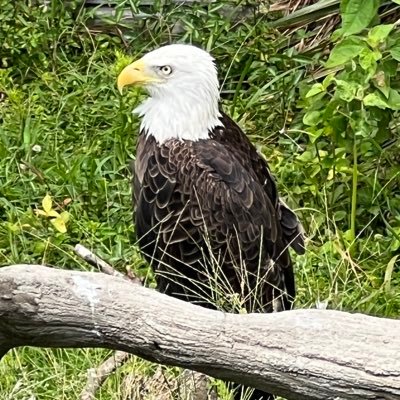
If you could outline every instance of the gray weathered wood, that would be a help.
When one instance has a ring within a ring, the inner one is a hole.
[[[121,3],[117,1],[95,0],[85,0],[85,6],[89,8],[94,8],[93,18],[89,21],[89,25],[93,28],[101,30],[106,30],[112,26],[120,28],[120,33],[124,32],[124,37],[129,38],[130,34],[129,30],[134,29],[144,28],[143,23],[147,20],[157,20],[164,17],[160,14],[161,9],[157,11],[156,1],[152,0],[141,0],[136,3],[137,9],[132,8],[126,5],[121,12],[117,6]],[[232,0],[223,4],[218,11],[222,18],[227,18],[232,21],[236,22],[248,19],[255,16],[256,10],[265,9],[265,6],[243,3]],[[216,2],[216,0],[173,0],[164,4],[164,8],[170,5],[173,9],[182,11],[185,10],[190,11],[196,5],[200,7],[206,7]],[[169,22],[172,36],[178,35],[185,31],[184,26],[180,20],[180,16],[175,18],[171,18]]]
[[[36,265],[19,265],[0,268],[0,352],[8,348],[26,345],[46,347],[100,347],[126,351],[159,363],[175,365],[199,371],[218,378],[235,381],[294,399],[363,399],[400,399],[400,321],[335,311],[317,310],[300,310],[264,315],[260,314],[238,315],[209,310],[168,297],[153,290],[134,285],[124,279],[103,274],[58,270]]]

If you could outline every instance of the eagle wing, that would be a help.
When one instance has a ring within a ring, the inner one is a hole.
[[[282,230],[282,237],[286,244],[291,247],[299,254],[304,254],[305,250],[304,240],[305,241],[303,226],[296,215],[279,196],[274,178],[271,173],[268,165],[263,156],[259,154],[257,150],[237,124],[228,116],[221,112],[222,115],[221,120],[223,127],[215,129],[212,133],[214,138],[228,148],[231,152],[235,154],[245,167],[263,186],[267,194],[277,211]]]
[[[286,243],[283,239],[279,211],[264,186],[242,163],[235,154],[217,140],[201,140],[196,142],[171,140],[159,145],[150,137],[141,136],[139,140],[134,189],[137,208],[136,215],[136,227],[141,249],[155,269],[160,289],[170,294],[192,300],[190,294],[200,290],[202,298],[209,297],[215,300],[211,280],[225,287],[231,296],[238,292],[246,309],[267,311],[288,308],[295,291],[292,267]]]

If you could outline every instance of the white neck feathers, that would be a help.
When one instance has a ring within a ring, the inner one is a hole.
[[[145,134],[154,136],[157,142],[161,144],[170,139],[189,140],[195,141],[209,138],[209,132],[217,126],[221,125],[219,118],[221,115],[218,108],[218,102],[206,103],[203,98],[178,94],[164,98],[151,97],[134,110],[142,119],[140,128]]]

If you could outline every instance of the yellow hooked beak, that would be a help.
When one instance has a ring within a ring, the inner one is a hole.
[[[145,62],[141,59],[140,59],[125,67],[119,75],[117,81],[117,86],[120,93],[122,94],[123,88],[126,86],[136,84],[145,84],[158,81],[158,79],[153,75],[151,70],[147,70]]]

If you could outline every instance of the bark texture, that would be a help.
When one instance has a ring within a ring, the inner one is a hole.
[[[45,347],[101,347],[129,352],[152,361],[196,370],[221,379],[234,381],[293,399],[361,399],[400,399],[400,321],[327,310],[299,310],[270,314],[258,314],[238,315],[209,310],[178,300],[129,282],[122,278],[103,274],[60,270],[37,265],[16,265],[0,268],[0,355],[10,348],[26,345]]]

